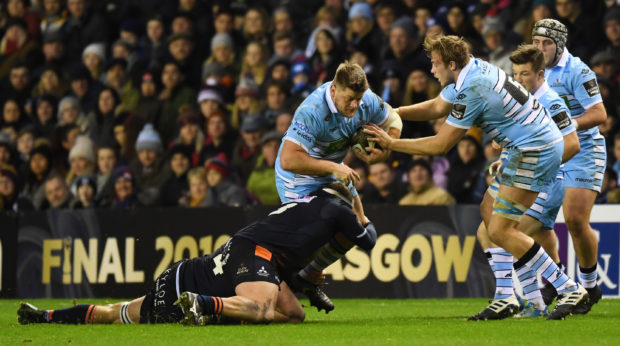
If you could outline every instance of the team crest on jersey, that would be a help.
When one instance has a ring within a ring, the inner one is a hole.
[[[592,79],[588,81],[584,83],[583,82],[583,86],[587,93],[588,93],[589,97],[592,97],[600,93],[600,92],[599,88],[595,79]]]
[[[466,105],[460,104],[454,104],[451,112],[450,115],[457,119],[463,119],[464,116],[466,111]]]

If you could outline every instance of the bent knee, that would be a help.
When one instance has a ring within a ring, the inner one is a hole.
[[[301,309],[290,315],[289,316],[288,323],[302,323],[305,319],[305,311],[302,309]]]

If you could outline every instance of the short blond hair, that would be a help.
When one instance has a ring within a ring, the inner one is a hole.
[[[366,91],[369,87],[367,79],[366,74],[360,65],[350,62],[347,60],[340,64],[335,74],[334,80],[334,84],[339,87],[349,88],[357,93],[361,93]]]
[[[197,167],[188,171],[187,176],[188,182],[192,179],[196,178],[201,180],[201,181],[206,183],[206,172],[204,168],[202,167]]]
[[[468,62],[470,52],[469,50],[469,46],[463,38],[453,35],[445,36],[443,35],[439,35],[434,37],[427,36],[424,41],[424,47],[430,56],[431,52],[435,51],[438,52],[443,62],[447,65],[450,61],[454,61],[458,69],[462,69]]]

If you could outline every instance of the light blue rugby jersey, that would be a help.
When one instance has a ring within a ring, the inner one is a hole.
[[[446,122],[453,126],[464,129],[469,129],[473,124],[484,130],[489,136],[503,147],[510,149],[515,148],[522,150],[534,150],[548,146],[562,140],[562,135],[557,127],[551,124],[551,120],[548,112],[531,94],[510,76],[496,66],[482,60],[470,56],[470,61],[462,70],[456,82],[445,87],[440,94],[444,100],[453,104],[453,108]]]
[[[283,143],[288,140],[301,146],[311,157],[328,160],[338,163],[342,162],[350,147],[350,137],[363,125],[371,123],[382,124],[387,120],[389,107],[383,100],[369,89],[364,94],[360,105],[354,117],[347,118],[338,112],[329,93],[331,82],[327,82],[318,88],[307,97],[297,109],[291,124],[284,137],[278,153],[275,165],[276,175],[276,180],[281,179],[294,185],[315,184],[319,182],[328,182],[334,179],[329,175],[305,175],[297,174],[281,169],[280,158]]]
[[[571,120],[569,110],[561,97],[552,89],[550,87],[546,81],[537,89],[533,96],[548,110],[552,119],[562,133],[562,137],[568,135],[576,130]]]
[[[545,70],[545,77],[550,87],[559,94],[569,108],[570,113],[572,118],[578,118],[582,116],[588,108],[602,101],[595,73],[583,62],[577,57],[573,56],[565,49],[558,63],[553,67]],[[580,140],[595,136],[599,134],[598,125],[590,129],[577,132]]]

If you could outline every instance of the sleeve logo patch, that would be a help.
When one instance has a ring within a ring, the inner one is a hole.
[[[584,88],[589,96],[590,97],[600,94],[600,91],[595,78],[590,80],[582,84]]]
[[[461,93],[457,95],[456,100],[462,100],[466,98],[466,94],[462,93]]]
[[[558,110],[558,109],[562,108],[562,105],[558,104],[555,104],[551,106],[550,109],[552,111]]]
[[[450,115],[457,119],[463,119],[466,111],[466,105],[460,104],[454,104],[451,112]]]
[[[571,125],[571,120],[566,111],[563,111],[559,113],[552,117],[553,120],[556,124],[559,129],[562,130],[566,128]]]

